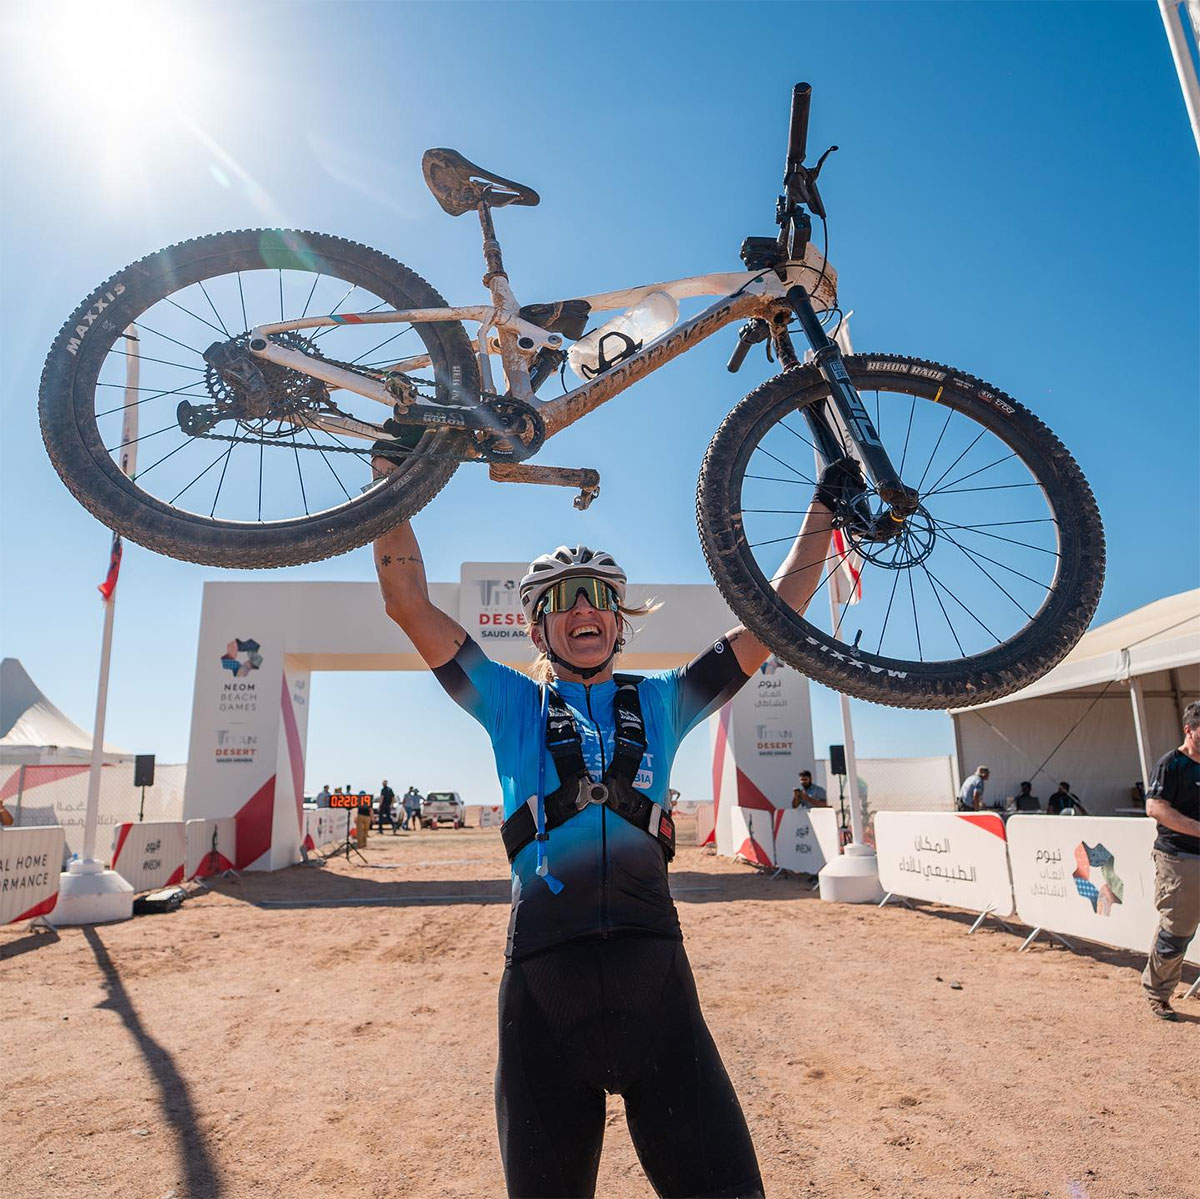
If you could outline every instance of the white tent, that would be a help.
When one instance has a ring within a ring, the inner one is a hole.
[[[1108,814],[1131,805],[1131,789],[1137,779],[1145,783],[1158,757],[1180,743],[1183,708],[1200,697],[1200,588],[1158,600],[1088,632],[1062,662],[1035,683],[998,701],[952,712],[960,778],[982,763],[989,766],[988,800],[1015,795],[1021,780],[1030,780],[1044,807],[1060,780],[1067,780],[1091,814]]]
[[[63,714],[40,690],[17,659],[5,658],[0,664],[0,765],[27,765],[89,762],[93,738]],[[106,742],[104,746],[104,761],[110,763],[132,761],[133,755]]]

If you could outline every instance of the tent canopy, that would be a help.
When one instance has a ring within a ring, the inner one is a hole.
[[[1089,631],[1059,665],[1031,685],[1006,697],[961,711],[979,710],[1017,703],[1035,697],[1077,690],[1112,680],[1127,682],[1129,678],[1196,665],[1200,660],[1200,592],[1200,588],[1158,600]]]
[[[0,763],[24,763],[86,761],[91,755],[92,737],[72,721],[47,698],[16,658],[4,658],[0,664]],[[104,746],[105,761],[129,759],[131,754],[106,742]]]
[[[960,778],[983,763],[991,769],[986,800],[1015,795],[1020,781],[1029,780],[1044,806],[1060,780],[1067,779],[1090,813],[1103,814],[1135,807],[1131,792],[1136,779],[1145,783],[1156,759],[1179,743],[1183,707],[1200,696],[1200,588],[1158,600],[1090,631],[1057,667],[1023,690],[990,703],[952,711]]]

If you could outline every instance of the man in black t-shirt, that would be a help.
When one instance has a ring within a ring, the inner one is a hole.
[[[382,837],[385,819],[391,823],[394,835],[398,835],[399,824],[393,813],[394,792],[390,787],[386,779],[383,779],[379,795],[379,806],[378,810],[379,832]]]
[[[1200,925],[1200,702],[1191,702],[1184,711],[1182,744],[1157,762],[1146,795],[1146,814],[1157,821],[1157,835],[1153,850],[1156,871],[1155,902],[1161,917],[1142,980],[1153,1014],[1163,1020],[1178,1020],[1170,1001],[1181,975],[1184,953]]]

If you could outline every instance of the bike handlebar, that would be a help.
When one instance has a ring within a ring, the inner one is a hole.
[[[802,165],[806,152],[809,115],[812,87],[807,83],[798,83],[793,87],[790,123],[788,155],[785,171],[785,184],[794,169]]]

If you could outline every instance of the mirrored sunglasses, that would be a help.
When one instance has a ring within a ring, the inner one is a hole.
[[[589,604],[599,611],[619,611],[619,601],[616,590],[606,581],[596,577],[582,576],[558,581],[545,591],[539,599],[534,611],[535,620],[544,614],[568,611],[575,606],[581,593],[585,596]]]

